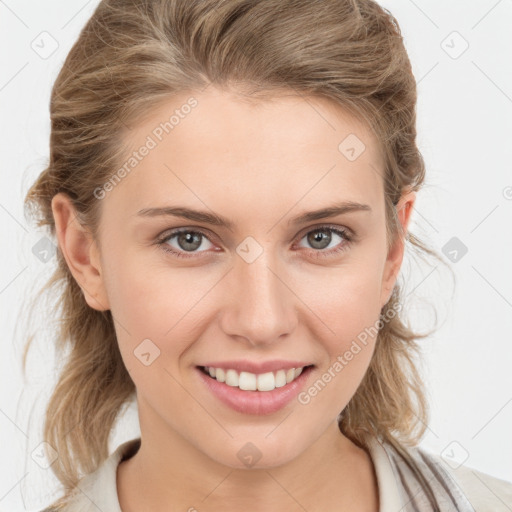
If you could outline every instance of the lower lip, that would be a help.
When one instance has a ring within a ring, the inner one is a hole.
[[[195,367],[202,380],[210,391],[222,402],[237,411],[246,414],[265,415],[274,413],[282,409],[298,395],[313,369],[313,365],[304,369],[300,375],[296,379],[282,387],[276,388],[271,391],[247,391],[220,382],[204,373],[200,368]]]

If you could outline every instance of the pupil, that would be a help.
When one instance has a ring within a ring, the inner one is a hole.
[[[326,231],[316,231],[313,235],[311,240],[310,241],[310,242],[314,248],[316,243],[317,245],[319,242],[321,246],[316,248],[322,249],[329,245],[330,240],[330,236],[328,235]],[[323,238],[323,242],[322,244],[322,240]]]
[[[180,243],[184,241],[185,247],[182,246],[182,248],[187,249],[197,249],[200,245],[200,237],[199,235],[194,233],[193,233],[188,232],[184,233],[179,237],[180,245],[183,245]],[[192,244],[192,247],[187,247],[187,244]],[[195,239],[195,244],[194,241],[194,237]]]

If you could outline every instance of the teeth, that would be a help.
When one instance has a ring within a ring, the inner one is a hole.
[[[257,387],[258,391],[270,391],[276,388],[275,381],[275,375],[271,372],[261,374],[257,376]]]
[[[282,387],[296,379],[302,372],[304,368],[293,368],[286,370],[279,370],[276,372],[269,372],[257,375],[252,373],[243,371],[238,374],[237,370],[231,369],[225,370],[221,368],[205,367],[206,372],[213,378],[232,387],[238,387],[243,390],[252,391],[271,391],[277,388]]]
[[[238,374],[235,370],[229,368],[226,372],[226,376],[225,383],[230,386],[237,387],[238,387],[239,383],[239,379]]]
[[[275,386],[277,387],[281,387],[285,385],[286,385],[287,381],[286,380],[286,374],[285,370],[280,370],[276,372],[275,379]]]
[[[243,390],[253,390],[253,391],[257,389],[257,375],[246,372],[241,372],[238,379],[238,387]]]

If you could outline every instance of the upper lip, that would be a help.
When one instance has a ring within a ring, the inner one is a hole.
[[[312,365],[310,363],[298,361],[282,360],[272,360],[260,362],[245,360],[240,360],[234,361],[225,361],[205,363],[203,366],[209,367],[220,368],[227,370],[229,369],[233,369],[240,373],[241,371],[257,374],[273,372],[280,370],[287,370],[291,368],[299,368]]]

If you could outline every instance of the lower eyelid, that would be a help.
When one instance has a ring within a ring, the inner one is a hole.
[[[212,244],[214,244],[208,235],[202,231],[190,229],[184,229],[166,234],[157,240],[157,244],[161,245],[163,250],[169,253],[185,257],[193,257],[196,255],[211,252],[207,250],[202,251],[190,252],[175,249],[171,246],[169,246],[167,242],[182,233],[193,233],[202,236]],[[306,236],[311,233],[324,230],[336,234],[344,240],[338,244],[338,247],[341,243],[343,247],[347,246],[352,241],[353,237],[352,233],[345,228],[325,225],[314,227],[303,234],[298,236],[297,239],[299,242]],[[333,248],[325,250],[319,250],[312,248],[303,248],[321,255],[325,254],[327,256],[332,253],[342,250],[341,248]]]

